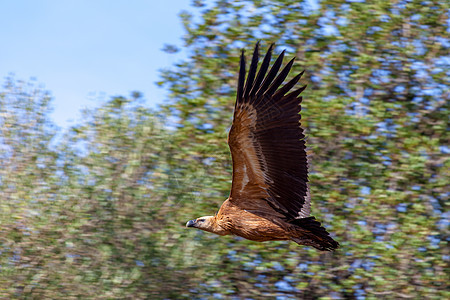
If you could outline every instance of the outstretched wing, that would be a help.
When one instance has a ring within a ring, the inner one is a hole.
[[[267,208],[272,209],[274,213],[281,214],[287,219],[303,218],[309,216],[310,210],[310,202],[307,173],[308,173],[303,130],[300,126],[301,97],[298,95],[304,90],[305,86],[290,92],[299,80],[303,73],[299,74],[283,86],[279,88],[286,78],[292,66],[294,58],[287,64],[278,75],[284,55],[284,50],[268,72],[273,44],[269,49],[257,74],[259,44],[256,44],[248,76],[245,82],[245,60],[244,53],[241,54],[237,96],[235,107],[233,123],[227,140],[231,150],[233,165],[233,177],[230,201],[242,208],[257,213],[259,207],[264,208],[263,214],[267,214]]]

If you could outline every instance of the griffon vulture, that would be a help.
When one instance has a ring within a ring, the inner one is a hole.
[[[188,221],[185,225],[220,235],[236,235],[254,241],[290,240],[302,245],[312,246],[320,250],[330,251],[336,249],[339,245],[310,213],[310,195],[308,183],[308,169],[303,130],[300,126],[301,96],[298,95],[307,87],[305,86],[290,92],[302,76],[302,72],[280,88],[293,65],[294,59],[289,62],[277,76],[284,56],[284,50],[267,73],[269,66],[273,44],[269,49],[257,73],[259,47],[257,43],[254,52],[246,82],[246,64],[243,50],[240,59],[240,68],[233,122],[228,137],[228,142],[232,156],[233,171],[230,197],[224,202],[215,216],[207,216]]]

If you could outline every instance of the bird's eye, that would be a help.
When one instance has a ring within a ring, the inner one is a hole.
[[[200,222],[204,222],[206,220],[204,219],[199,219],[196,221]]]

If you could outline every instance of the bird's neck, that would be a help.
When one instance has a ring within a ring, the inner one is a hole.
[[[211,216],[199,229],[223,236],[223,235],[227,235],[232,234],[222,226],[221,227],[220,221],[217,217],[217,215],[215,216]]]

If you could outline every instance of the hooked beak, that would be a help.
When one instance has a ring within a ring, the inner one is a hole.
[[[191,220],[186,223],[186,227],[195,227],[196,221],[197,220]]]

